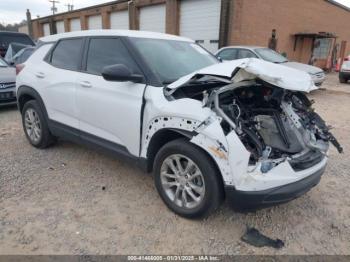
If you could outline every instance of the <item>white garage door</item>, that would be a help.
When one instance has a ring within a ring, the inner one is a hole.
[[[102,29],[102,17],[99,15],[95,15],[97,16],[92,16],[88,17],[88,29]]]
[[[161,5],[156,5],[144,7],[143,6],[140,10],[140,30],[159,32],[165,33],[165,16],[166,12],[165,5],[163,4]]]
[[[218,47],[219,34],[220,22],[220,18],[221,0],[182,0],[180,6],[180,23],[179,27],[181,36],[188,37],[196,41],[208,50],[212,52],[217,51]]]
[[[129,17],[127,9],[126,11],[122,11],[114,12],[110,14],[110,21],[111,29],[124,29],[128,30],[129,28]]]
[[[76,19],[71,19],[70,22],[70,31],[79,31],[81,30],[81,26],[80,19],[78,18],[74,18]]]
[[[44,25],[43,23],[43,30],[44,36],[50,35],[50,27],[49,23],[45,23]]]
[[[64,21],[57,21],[56,24],[56,28],[57,34],[62,33],[66,32],[65,31],[64,26]]]

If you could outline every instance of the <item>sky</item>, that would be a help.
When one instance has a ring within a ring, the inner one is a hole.
[[[46,16],[52,14],[51,8],[53,4],[48,1],[50,0],[0,0],[0,22],[5,24],[19,22],[26,19],[26,9],[29,9],[31,13],[33,19],[39,15],[41,17]],[[58,13],[67,11],[68,9],[67,4],[73,4],[75,9],[77,9],[94,5],[107,2],[111,2],[111,0],[57,0],[60,2],[56,6],[58,10]]]
[[[51,14],[50,9],[52,5],[48,0],[0,0],[0,22],[5,24],[19,22],[26,18],[26,9],[29,8],[32,14],[32,18],[36,18],[38,16],[46,16]],[[58,12],[63,12],[67,11],[67,4],[74,4],[74,9],[77,9],[106,2],[110,2],[112,0],[59,0],[60,4],[59,2],[57,5]],[[350,0],[335,0],[349,7],[350,7]]]

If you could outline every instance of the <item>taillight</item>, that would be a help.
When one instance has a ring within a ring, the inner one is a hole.
[[[16,67],[16,75],[17,75],[21,72],[25,65],[23,64],[17,64]]]
[[[349,61],[350,60],[350,56],[346,57],[345,56],[344,61]]]

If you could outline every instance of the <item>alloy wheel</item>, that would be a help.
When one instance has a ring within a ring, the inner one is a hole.
[[[25,113],[25,120],[24,118],[26,132],[28,136],[33,143],[37,143],[40,141],[42,132],[40,119],[38,113],[32,108],[28,108]]]
[[[163,161],[160,172],[161,184],[164,191],[169,199],[178,206],[184,208],[188,209],[192,209],[198,207],[202,203],[205,193],[205,184],[203,175],[201,171],[195,163],[189,158],[183,155],[179,154],[174,154],[169,156]]]

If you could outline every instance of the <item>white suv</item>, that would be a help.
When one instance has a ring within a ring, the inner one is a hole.
[[[44,148],[54,143],[58,136],[109,151],[137,163],[145,170],[154,174],[155,185],[162,199],[170,209],[184,217],[202,217],[216,209],[226,196],[238,208],[253,208],[286,202],[306,192],[319,182],[327,161],[328,140],[342,152],[341,147],[329,131],[323,120],[311,109],[311,103],[303,93],[316,88],[307,73],[256,59],[245,59],[222,63],[192,40],[170,35],[137,31],[98,30],[75,32],[49,36],[42,38],[37,49],[25,64],[19,66],[17,81],[17,96],[25,133],[30,143],[35,147]]]

